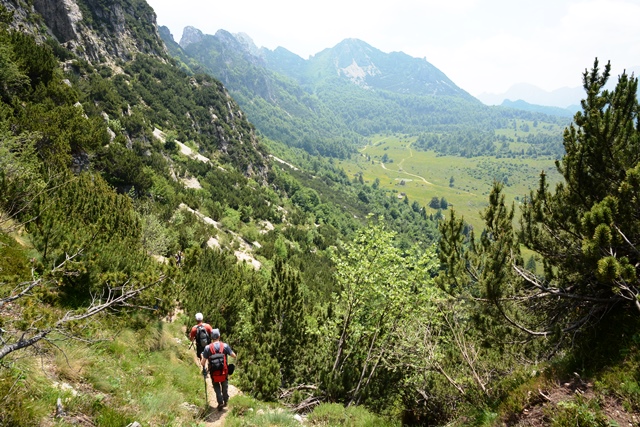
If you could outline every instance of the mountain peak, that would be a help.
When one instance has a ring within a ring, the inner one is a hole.
[[[258,57],[262,56],[261,51],[255,44],[251,37],[243,32],[233,34],[233,35],[246,51],[253,55]]]
[[[349,38],[342,41],[333,47],[322,51],[309,59],[313,63],[318,64],[313,68],[325,70],[326,76],[335,75],[365,89],[372,90],[386,90],[398,93],[422,95],[434,95],[461,96],[469,100],[473,99],[470,95],[458,87],[442,72],[423,58],[414,58],[402,52],[385,53],[361,40],[353,38]]]
[[[179,44],[184,50],[187,46],[191,44],[200,42],[204,38],[204,34],[200,30],[192,26],[188,26],[184,28],[181,40],[180,40]]]

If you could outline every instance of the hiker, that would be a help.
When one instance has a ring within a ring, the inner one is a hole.
[[[203,368],[203,376],[207,373],[206,363],[209,361],[209,372],[216,395],[218,406],[220,412],[228,402],[229,398],[228,393],[228,379],[229,371],[227,361],[227,355],[236,358],[236,355],[228,344],[223,343],[220,339],[220,333],[219,329],[213,329],[211,336],[213,341],[210,345],[206,347],[201,356],[201,364]]]
[[[189,337],[193,344],[195,341],[197,358],[200,359],[202,353],[205,348],[211,343],[211,339],[212,327],[208,324],[203,322],[203,317],[202,313],[196,313],[195,318],[198,323],[192,327]]]

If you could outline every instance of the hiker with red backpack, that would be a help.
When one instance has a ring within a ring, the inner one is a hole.
[[[236,355],[228,344],[223,343],[220,339],[220,333],[219,329],[214,329],[211,335],[212,341],[203,351],[201,357],[202,373],[206,376],[207,370],[206,363],[209,362],[209,371],[216,396],[218,405],[217,409],[221,411],[226,405],[229,399],[228,392],[228,375],[232,373],[233,365],[228,365],[227,360],[228,355],[236,359]]]
[[[196,320],[198,323],[192,327],[189,337],[193,344],[195,341],[197,358],[200,359],[201,355],[203,351],[211,342],[211,334],[213,330],[209,324],[203,322],[203,317],[202,313],[197,313],[195,316]]]

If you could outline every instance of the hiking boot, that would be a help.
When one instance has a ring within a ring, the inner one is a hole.
[[[219,403],[218,408],[217,406],[218,411],[222,411],[223,409],[226,405],[224,402],[220,404]]]

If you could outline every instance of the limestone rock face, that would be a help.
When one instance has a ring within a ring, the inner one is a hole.
[[[51,30],[60,43],[65,43],[71,40],[76,40],[77,36],[75,24],[83,18],[76,3],[70,0],[33,0],[34,9],[40,13]]]
[[[16,12],[13,26],[42,38],[38,20],[46,25],[49,33],[65,47],[91,63],[115,64],[119,60],[131,60],[139,52],[168,59],[167,51],[159,36],[155,12],[146,2],[141,4],[128,0],[116,1],[94,0],[32,0],[32,7],[24,0],[0,0],[0,4]],[[32,19],[28,16],[36,12],[42,18]]]
[[[184,28],[182,36],[179,44],[183,49],[192,44],[200,42],[204,38],[204,34],[199,30],[190,26]]]

